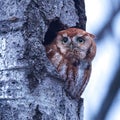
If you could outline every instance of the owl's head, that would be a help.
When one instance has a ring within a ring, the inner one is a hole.
[[[63,30],[58,32],[57,36],[54,41],[55,42],[57,47],[60,51],[62,55],[64,55],[65,58],[71,63],[75,65],[78,65],[79,64],[81,60],[85,60],[92,61],[93,57],[94,58],[96,51],[96,45],[93,39],[95,38],[95,36],[83,30],[76,28],[68,28],[70,29]]]

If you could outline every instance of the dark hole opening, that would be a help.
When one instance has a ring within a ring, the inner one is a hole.
[[[45,36],[44,40],[43,45],[47,45],[51,43],[54,39],[56,36],[58,31],[63,30],[68,28],[67,25],[62,24],[62,23],[58,17],[57,17],[51,21],[49,25],[49,27],[45,35]]]

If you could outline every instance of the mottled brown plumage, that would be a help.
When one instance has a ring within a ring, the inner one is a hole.
[[[53,41],[51,44],[45,46],[46,50],[47,56],[52,63],[56,68],[58,72],[64,80],[65,82],[65,87],[66,91],[70,94],[72,98],[79,99],[85,88],[89,80],[91,71],[91,63],[96,53],[96,45],[93,39],[94,39],[94,35],[91,34],[87,32],[77,28],[68,28],[70,29],[63,30],[58,32],[57,36]]]

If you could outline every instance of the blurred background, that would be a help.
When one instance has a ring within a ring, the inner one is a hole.
[[[85,0],[86,13],[87,17],[86,31],[93,33],[96,37],[97,49],[97,53],[95,58],[93,62],[93,67],[91,77],[89,83],[86,88],[82,96],[84,99],[84,120],[120,120],[120,0]]]

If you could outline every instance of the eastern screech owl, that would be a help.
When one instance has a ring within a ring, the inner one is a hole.
[[[51,44],[45,46],[46,50],[47,56],[52,63],[56,68],[58,72],[64,80],[65,82],[65,88],[72,98],[79,99],[87,84],[89,80],[91,72],[91,63],[96,53],[96,45],[93,39],[94,39],[94,35],[91,34],[83,30],[76,28],[70,28],[65,30],[59,31],[56,37]]]

